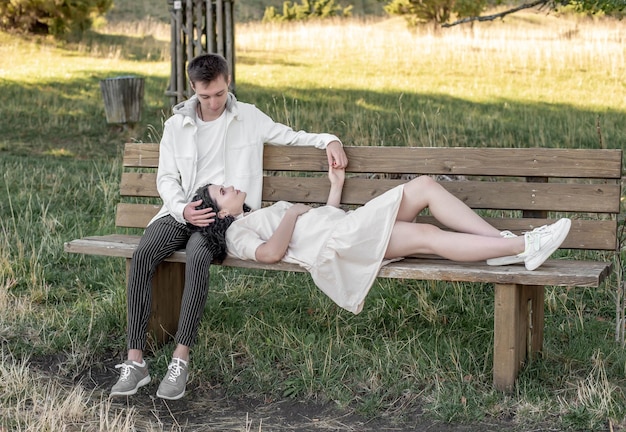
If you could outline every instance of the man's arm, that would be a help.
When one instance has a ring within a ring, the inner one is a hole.
[[[262,139],[263,143],[279,145],[313,146],[322,149],[326,149],[329,164],[339,168],[345,168],[348,163],[348,158],[338,137],[328,133],[311,133],[303,131],[295,131],[290,127],[280,123],[275,122],[266,114],[254,107],[251,121],[255,124],[254,131],[261,131]]]
[[[182,174],[178,165],[174,150],[176,141],[175,137],[176,133],[180,128],[177,118],[171,117],[165,124],[163,133],[160,144],[159,161],[156,181],[159,194],[165,206],[169,211],[170,215],[176,220],[181,223],[190,223],[199,227],[204,227],[214,222],[215,212],[211,209],[196,209],[202,201],[188,202],[182,187]]]

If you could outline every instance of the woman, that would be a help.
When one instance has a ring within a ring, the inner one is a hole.
[[[507,231],[501,232],[486,222],[471,209],[428,176],[421,176],[386,192],[353,211],[345,212],[339,208],[346,171],[330,166],[329,171],[331,186],[326,206],[312,208],[303,204],[293,204],[283,201],[250,213],[245,206],[246,193],[230,187],[211,185],[200,188],[194,200],[203,200],[203,205],[217,210],[216,223],[208,228],[194,228],[204,232],[211,240],[226,248],[229,255],[240,259],[271,263],[282,261],[300,264],[310,272],[317,286],[340,306],[356,314],[362,310],[364,299],[385,260],[393,260],[414,254],[434,254],[451,260],[469,262],[486,260],[491,266],[524,262],[528,270],[535,270],[561,245],[569,232],[571,221],[566,218],[518,236]],[[433,225],[412,222],[425,207],[441,223],[453,231],[445,231]],[[223,231],[227,228],[225,241]]]

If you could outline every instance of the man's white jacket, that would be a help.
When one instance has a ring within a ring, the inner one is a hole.
[[[282,145],[309,146],[325,149],[329,142],[339,139],[333,134],[297,132],[285,125],[277,123],[253,105],[237,101],[233,94],[229,94],[225,112],[227,125],[224,148],[225,185],[231,185],[247,193],[246,203],[253,209],[260,208],[262,198],[263,156],[263,144]],[[159,166],[157,173],[157,188],[164,204],[160,211],[149,223],[168,214],[173,216],[179,223],[186,223],[183,217],[183,209],[192,199],[196,191],[196,181],[198,157],[197,146],[196,107],[198,100],[194,94],[190,99],[175,106],[171,117],[165,122],[163,135],[160,144]]]

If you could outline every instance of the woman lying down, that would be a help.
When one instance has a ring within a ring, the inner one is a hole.
[[[355,210],[346,212],[339,208],[345,176],[345,170],[330,167],[328,174],[331,184],[327,205],[313,208],[306,205],[281,201],[253,212],[245,205],[246,193],[235,188],[212,184],[199,188],[193,201],[203,200],[199,208],[211,207],[217,214],[215,222],[202,228],[189,225],[191,229],[202,231],[209,241],[220,246],[221,257],[228,255],[241,259],[269,263],[281,261],[298,264],[309,271],[316,285],[341,307],[356,314],[362,310],[364,300],[382,265],[392,260],[415,254],[434,254],[454,261],[473,262],[486,260],[489,265],[524,263],[527,270],[537,269],[562,244],[569,232],[571,222],[567,217],[519,236],[507,231],[501,232],[484,220],[469,207],[428,176],[421,176],[388,191]],[[433,225],[412,222],[425,207],[442,224],[453,231],[443,230]]]

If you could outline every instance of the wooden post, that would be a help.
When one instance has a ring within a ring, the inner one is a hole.
[[[224,4],[223,0],[216,0],[217,32],[216,36],[217,38],[217,53],[223,56],[225,55],[224,50],[224,29],[225,31],[224,24]]]
[[[105,106],[105,111],[107,123],[112,124],[119,124],[136,123],[140,121],[143,106],[144,92],[144,78],[133,76],[120,76],[113,78],[108,78],[100,81],[100,85]]]
[[[529,286],[513,284],[496,284],[494,294],[494,342],[493,377],[494,385],[497,389],[508,392],[512,391],[517,377],[522,366],[529,356],[541,352],[543,341],[544,309],[544,286]]]
[[[524,302],[528,305],[528,321],[527,344],[527,359],[541,357],[543,349],[544,317],[545,287],[540,285],[528,285],[523,287],[522,297]]]
[[[230,91],[235,92],[235,86],[234,9],[233,0],[167,0],[170,6],[171,38],[171,46],[170,51],[172,64],[170,81],[166,94],[169,98],[172,105],[183,101],[193,94],[186,75],[186,65],[193,57],[205,53],[219,53],[225,57],[229,65],[231,77]]]

